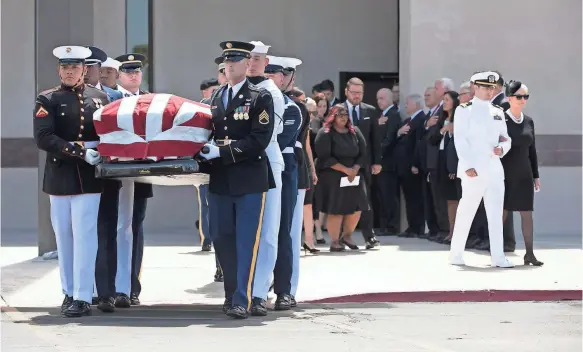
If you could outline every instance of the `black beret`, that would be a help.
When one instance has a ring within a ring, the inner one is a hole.
[[[215,86],[219,86],[219,83],[217,79],[211,78],[212,79],[203,80],[200,85],[200,89],[201,91],[209,88]]]

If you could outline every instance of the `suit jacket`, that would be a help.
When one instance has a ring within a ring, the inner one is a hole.
[[[423,136],[424,134],[426,114],[422,111],[421,111],[414,116],[406,119],[399,125],[399,128],[406,124],[409,124],[411,128],[407,134],[397,137],[397,142],[393,154],[396,164],[396,171],[401,175],[407,175],[411,173],[411,167],[416,165],[416,160],[418,156],[416,149],[419,141]]]
[[[381,145],[381,154],[383,171],[396,171],[396,159],[393,154],[397,141],[397,133],[402,123],[401,117],[397,107],[393,104],[384,115],[388,118],[384,125],[379,126],[379,130],[382,134]]]
[[[429,145],[428,141],[430,128],[426,128],[426,124],[428,119],[433,116],[437,116],[441,117],[443,113],[443,104],[441,104],[432,114],[430,110],[427,112],[423,129],[419,130],[420,136],[417,137],[419,141],[416,146],[416,153],[414,161],[414,166],[426,173],[430,171],[427,165],[428,156],[427,154]]]
[[[360,103],[359,108],[359,120],[353,124],[358,127],[363,135],[367,145],[367,166],[375,164],[381,164],[382,160],[381,151],[381,136],[378,127],[378,112],[376,108],[370,105],[364,103]],[[352,113],[345,101],[344,104],[348,110],[349,116]]]

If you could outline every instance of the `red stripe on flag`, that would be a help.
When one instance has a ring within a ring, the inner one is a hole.
[[[96,133],[100,135],[116,131],[121,131],[117,124],[117,114],[122,100],[118,100],[105,106],[104,107],[101,114],[101,121],[97,120],[93,121],[95,127]]]
[[[97,148],[100,153],[107,156],[112,156],[129,158],[142,159],[146,157],[148,150],[148,144],[146,143],[119,144],[100,143]]]
[[[163,113],[162,120],[162,131],[165,131],[173,127],[173,122],[175,117],[181,106],[185,101],[185,99],[174,95],[172,95],[169,100],[167,105]]]
[[[198,112],[194,114],[193,118],[190,119],[180,124],[180,126],[191,127],[197,127],[209,130],[212,130],[212,115],[201,112]]]
[[[134,109],[133,115],[132,117],[133,119],[134,133],[142,138],[145,138],[146,130],[146,118],[148,110],[152,101],[154,97],[154,94],[147,94],[139,96],[138,100]]]
[[[198,143],[187,141],[166,140],[164,141],[150,141],[148,145],[148,156],[159,157],[161,158],[170,156],[185,157],[192,157],[199,153],[205,143]]]

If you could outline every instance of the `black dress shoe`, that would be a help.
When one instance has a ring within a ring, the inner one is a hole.
[[[503,251],[506,253],[511,253],[515,251],[515,248],[511,247],[504,247]]]
[[[63,312],[63,315],[67,317],[78,317],[87,316],[91,315],[91,311],[90,304],[87,302],[79,300],[74,300],[72,304]]]
[[[248,318],[248,314],[247,310],[244,307],[236,305],[238,306],[234,306],[227,310],[226,315],[233,318],[238,319],[244,319]]]
[[[323,238],[319,239],[316,239],[316,243],[319,244],[326,244],[326,240]]]
[[[140,305],[141,303],[139,299],[137,294],[135,293],[131,293],[130,297],[131,305]]]
[[[294,296],[292,295],[290,295],[291,299],[291,305],[290,303],[291,308],[296,308],[297,306],[297,302]]]
[[[489,241],[485,240],[483,240],[475,246],[475,249],[480,250],[488,251],[490,248],[490,246]]]
[[[216,271],[214,277],[214,281],[217,282],[223,282],[224,280],[224,278],[222,270],[220,268],[216,268]]]
[[[252,301],[251,314],[253,316],[266,316],[267,314],[266,301],[263,299],[256,297],[254,297]]]
[[[61,305],[61,313],[64,313],[65,309],[66,310],[72,305],[73,301],[73,297],[71,296],[65,295],[65,297]]]
[[[223,304],[222,309],[224,313],[227,313],[228,310],[232,308],[232,299],[230,298],[225,300]]]
[[[428,233],[423,233],[418,235],[417,237],[421,239],[426,239],[430,237],[431,237],[432,233],[430,232],[426,232]]]
[[[91,305],[97,305],[99,302],[99,297],[93,297],[92,300]]]
[[[477,237],[473,238],[471,238],[467,240],[466,247],[467,249],[471,249],[476,248],[476,247],[481,241],[481,239]]]
[[[116,293],[116,297],[114,301],[114,303],[115,307],[120,308],[129,308],[132,304],[130,297],[123,293]]]
[[[405,231],[397,235],[399,237],[406,238],[410,238],[415,237],[415,233],[414,233],[410,231]]]
[[[374,236],[366,240],[365,241],[365,247],[367,250],[370,249],[381,246],[380,245],[380,241]]]
[[[115,305],[116,301],[113,297],[110,297],[106,298],[100,298],[98,304],[97,303],[97,308],[103,312],[108,313],[113,313],[115,310]]]
[[[204,252],[210,252],[212,249],[212,244],[204,244],[203,243],[201,251],[202,250]]]
[[[282,311],[291,309],[291,295],[285,294],[279,294],[275,302],[274,309],[274,310],[278,311]]]

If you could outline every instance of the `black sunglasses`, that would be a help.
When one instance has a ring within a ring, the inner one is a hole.
[[[519,100],[523,100],[521,99],[527,100],[529,99],[529,95],[527,94],[525,95],[513,95],[513,97],[515,97]]]

